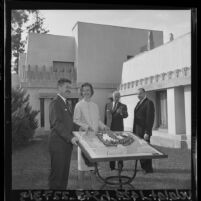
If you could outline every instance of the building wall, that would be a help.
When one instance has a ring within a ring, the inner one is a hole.
[[[121,97],[121,100],[119,100],[127,106],[128,113],[128,117],[124,119],[124,130],[127,131],[132,131],[133,127],[134,115],[134,109],[136,105],[139,100],[138,101],[137,95],[130,95],[132,96],[127,96]]]
[[[109,89],[99,88],[100,89],[95,89],[94,94],[92,98],[92,102],[93,101],[98,105],[100,114],[100,118],[103,123],[104,121],[105,109],[106,101],[108,97],[108,94],[111,94],[113,91],[113,89]]]
[[[159,74],[165,72],[171,71],[182,67],[190,67],[191,65],[191,35],[192,34],[188,33],[172,41],[150,51],[147,51],[143,53],[138,55],[134,58],[131,59],[123,64],[122,81],[122,83],[133,81],[153,75]]]
[[[156,91],[151,91],[147,92],[147,97],[151,100],[152,100],[154,105],[155,115],[153,127],[153,129],[156,129],[158,125],[157,121],[158,123],[158,120],[157,111],[158,113],[157,108],[156,95]]]
[[[157,129],[153,131],[153,135],[151,139],[151,143],[161,146],[180,148],[186,143],[187,147],[191,149],[191,140],[190,136],[191,130],[191,57],[191,33],[182,36],[164,45],[147,52],[140,54],[137,56],[124,63],[122,75],[122,83],[120,86],[121,97],[122,101],[126,103],[132,111],[136,104],[136,97],[137,89],[142,87],[146,89],[149,97],[154,101],[156,114],[153,128],[157,128],[158,117],[157,114],[157,98],[156,93],[160,90],[167,90],[167,107],[168,129]],[[133,127],[133,115],[131,110],[130,113],[130,117],[124,120],[125,126],[130,129]]]
[[[77,69],[78,67],[78,82],[82,82],[89,81],[93,83],[112,83],[119,84],[121,81],[122,68],[123,62],[127,60],[127,55],[135,55],[139,53],[141,47],[147,44],[148,36],[148,30],[112,26],[78,22],[75,28],[78,27],[74,33],[78,34],[78,55],[77,60],[78,64]],[[153,31],[154,42],[157,47],[163,43],[163,31]]]
[[[21,78],[23,73],[23,69],[22,66],[25,65],[26,57],[26,53],[20,53],[19,56],[18,70],[19,76]]]
[[[176,128],[176,133],[181,134],[185,134],[186,132],[185,118],[185,114],[184,97],[184,87],[176,87],[175,90],[175,112]]]
[[[134,109],[136,106],[139,100],[136,94],[133,94],[135,95],[125,96],[121,97],[121,102],[125,104],[126,104],[128,111],[128,117],[124,119],[124,130],[128,131],[132,131],[133,127],[134,117]],[[149,91],[151,92],[147,92],[147,96],[149,99],[153,101],[155,109],[155,114],[156,112],[156,92],[154,91]],[[153,128],[157,127],[156,126],[157,120],[157,115],[155,115],[155,118]]]
[[[185,111],[185,115],[186,119],[185,117],[186,129],[186,134],[189,136],[191,136],[191,110],[192,106],[191,105],[191,87],[192,86],[188,85],[184,87],[184,97]]]
[[[147,45],[148,37],[148,30],[119,27],[114,26],[102,25],[87,23],[78,22],[73,29],[73,34],[75,38],[75,56],[76,60],[75,62],[77,70],[77,83],[89,82],[93,84],[97,95],[94,96],[99,107],[100,111],[104,111],[104,109],[107,97],[118,87],[121,82],[122,66],[124,61],[126,61],[128,55],[135,55],[139,53],[142,46]],[[155,46],[160,46],[163,42],[163,32],[159,31],[153,31],[153,35]],[[101,118],[103,119],[104,114],[101,112]]]
[[[74,37],[60,36],[45,34],[35,34],[33,33],[29,34],[25,66],[27,74],[24,79],[28,84],[28,90],[30,94],[30,101],[34,108],[38,109],[40,105],[38,94],[42,91],[50,91],[54,89],[41,84],[36,88],[33,87],[34,84],[41,83],[46,81],[48,85],[55,81],[53,74],[53,73],[47,69],[52,66],[53,61],[63,61],[74,62],[74,65],[77,72],[77,86],[84,82],[89,82],[93,84],[95,92],[93,99],[98,105],[100,110],[100,115],[102,122],[104,119],[104,111],[106,100],[111,93],[118,87],[121,82],[122,66],[128,55],[137,55],[142,47],[147,45],[148,37],[148,30],[119,27],[78,22],[76,26],[73,29]],[[153,35],[155,46],[160,46],[163,42],[163,31],[153,31]],[[45,116],[45,121],[47,121],[47,113]],[[27,65],[31,66],[29,70]],[[36,70],[36,65],[38,66],[38,70]],[[47,110],[47,103],[45,106]],[[44,65],[46,69],[43,69]]]
[[[51,66],[53,65],[53,61],[61,61],[74,62],[75,58],[75,54],[74,47],[75,42],[74,37],[65,36],[61,36],[46,34],[40,34],[30,33],[28,38],[27,55],[25,65],[34,65],[43,66],[43,65],[47,66]]]

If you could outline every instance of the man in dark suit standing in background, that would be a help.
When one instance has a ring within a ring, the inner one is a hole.
[[[109,103],[111,104],[111,107],[108,106],[108,108],[111,108],[110,111],[112,115],[112,117],[110,129],[113,131],[124,131],[123,119],[128,117],[127,108],[127,106],[126,105],[119,102],[120,98],[120,94],[119,91],[115,91],[114,93],[113,91],[113,102]],[[110,161],[110,166],[111,170],[114,170],[115,168],[115,161]],[[119,168],[123,168],[123,161],[118,161],[118,166]]]
[[[134,116],[133,133],[134,133],[141,138],[145,140],[149,143],[150,143],[150,138],[152,134],[152,129],[154,121],[154,115],[155,111],[154,109],[154,105],[152,101],[146,97],[146,93],[144,88],[139,88],[137,94],[140,101],[137,104],[134,110]],[[146,173],[151,173],[153,172],[152,161],[151,159],[143,159],[145,160],[140,160],[141,166],[145,174]]]
[[[69,170],[70,166],[71,154],[73,149],[73,145],[77,145],[78,138],[74,137],[72,133],[73,129],[73,125],[72,110],[69,105],[67,99],[71,92],[71,81],[65,78],[58,80],[57,84],[59,92],[55,98],[50,104],[49,109],[49,116],[51,132],[49,138],[49,149],[51,162],[51,166],[49,178],[49,189],[59,189],[66,190],[68,182]]]

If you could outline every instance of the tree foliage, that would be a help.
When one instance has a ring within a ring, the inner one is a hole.
[[[14,58],[15,71],[18,72],[18,66],[19,58],[19,54],[24,52],[25,44],[26,40],[22,40],[22,34],[26,32],[42,33],[46,33],[50,31],[45,29],[47,28],[44,28],[44,19],[46,18],[41,17],[40,12],[39,10],[12,10],[11,19],[11,41],[12,55]],[[30,25],[26,25],[30,22],[31,19],[31,15],[33,17],[33,21]]]
[[[28,20],[28,11],[24,10],[12,10],[11,17],[11,43],[12,55],[15,59],[14,60],[15,68],[16,72],[18,70],[18,66],[19,54],[24,52],[25,41],[22,40],[23,26]]]
[[[27,30],[30,32],[37,33],[47,33],[50,31],[45,29],[47,28],[44,28],[44,20],[45,18],[41,16],[39,10],[31,10],[30,12],[32,13],[34,18],[34,22],[29,26],[27,26]]]
[[[19,88],[13,88],[12,91],[12,138],[12,142],[13,148],[15,148],[26,144],[29,140],[29,139],[33,137],[35,129],[38,127],[38,122],[36,118],[37,114],[38,116],[39,111],[33,110],[29,103],[29,95],[26,94],[26,91],[21,88],[17,87]]]

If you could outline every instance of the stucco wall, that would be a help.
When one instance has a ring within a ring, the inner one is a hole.
[[[192,109],[191,102],[191,86],[187,85],[189,86],[185,86],[184,89],[184,96],[185,112],[185,118],[186,130],[186,134],[190,136],[191,136],[191,107]]]
[[[113,83],[120,84],[121,80],[122,68],[123,62],[127,60],[127,55],[135,55],[139,53],[141,47],[147,44],[148,32],[150,30],[137,29],[95,24],[78,22],[77,24],[78,30],[75,34],[78,34],[78,45],[79,45],[77,61],[78,63],[78,82],[83,82],[87,81],[97,83]],[[163,32],[159,31],[153,31],[154,42],[157,47],[163,43]]]
[[[121,97],[121,102],[127,105],[128,115],[128,117],[124,119],[124,130],[128,131],[132,131],[133,127],[134,113],[134,109],[136,105],[139,100],[137,97],[137,95],[130,95],[132,96],[127,96]]]
[[[98,105],[100,114],[101,121],[104,122],[104,120],[105,110],[104,112],[106,102],[108,97],[108,94],[110,94],[115,90],[111,89],[98,89],[94,88],[94,94],[92,98],[92,102],[93,101]]]
[[[184,67],[190,67],[191,65],[191,35],[192,34],[188,33],[174,40],[173,41],[151,50],[138,55],[134,58],[131,59],[123,64],[122,81],[122,83],[124,83],[136,80],[150,76],[173,70]]]
[[[121,97],[121,102],[127,105],[128,113],[128,117],[124,119],[124,130],[128,131],[132,131],[133,127],[134,115],[134,109],[136,106],[139,100],[136,94],[135,95],[125,96]],[[149,91],[151,92],[147,92],[147,97],[151,100],[153,101],[155,108],[155,113],[156,111],[156,92],[154,91]],[[153,128],[155,128],[157,119],[157,115],[155,115],[155,119],[154,123]]]
[[[21,79],[23,71],[22,66],[25,65],[26,57],[26,53],[20,53],[19,56],[19,62],[18,67],[19,69],[18,70],[19,76]]]
[[[74,48],[75,40],[74,42],[74,37],[62,36],[53,35],[47,34],[38,34],[30,33],[28,39],[27,55],[26,60],[26,65],[36,65],[41,66],[45,65],[47,66],[51,66],[53,65],[53,61],[61,61],[74,62],[75,54]]]
[[[184,96],[184,87],[176,87],[175,90],[175,112],[176,128],[176,133],[181,134],[185,134],[186,132],[185,117],[185,113]]]

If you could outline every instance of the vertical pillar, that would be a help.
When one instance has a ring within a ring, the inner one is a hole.
[[[177,133],[176,132],[176,126],[175,122],[176,124],[175,117],[175,103],[174,92],[175,94],[174,88],[169,88],[171,89],[167,89],[167,102],[168,118],[168,133],[173,134]]]
[[[184,134],[186,129],[185,123],[185,119],[184,100],[184,91],[183,87],[177,87],[173,88],[167,89],[167,97],[168,115],[168,132],[175,135],[178,134]]]
[[[157,111],[158,113],[157,103],[156,92],[154,91],[150,92],[148,92],[147,95],[148,98],[153,101],[154,105],[155,113],[154,120],[153,129],[156,129],[158,126],[158,118]]]
[[[191,86],[185,86],[184,88],[184,92],[185,108],[185,115],[186,131],[186,135],[191,135]]]
[[[45,101],[44,105],[45,103],[45,108],[44,106],[45,110],[45,114],[44,117],[45,115],[44,119],[45,125],[45,130],[50,130],[49,117],[49,109],[50,99],[46,98]]]

